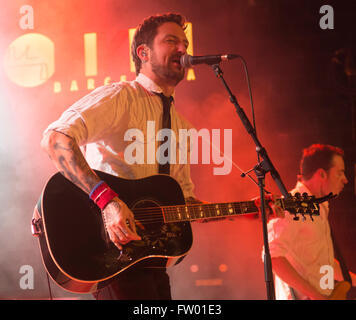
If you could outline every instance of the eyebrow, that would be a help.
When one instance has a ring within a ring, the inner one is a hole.
[[[178,40],[180,40],[179,37],[178,37],[175,35],[171,34],[167,34],[164,38],[165,39],[169,37],[172,37]],[[189,41],[187,39],[183,39],[185,40],[181,40],[187,45],[188,48],[189,45]]]

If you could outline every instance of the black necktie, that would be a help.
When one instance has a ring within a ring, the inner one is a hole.
[[[162,129],[171,129],[171,124],[170,109],[173,99],[173,97],[167,97],[162,93],[154,93],[157,95],[161,97],[163,108],[162,125]],[[162,164],[163,160],[159,159],[159,168],[158,172],[161,174],[170,174],[170,165],[169,160],[164,164]],[[163,152],[164,157],[168,157],[168,149],[167,149]],[[160,142],[159,146],[161,145],[169,139],[166,135],[164,141]],[[160,153],[160,159],[162,155]]]

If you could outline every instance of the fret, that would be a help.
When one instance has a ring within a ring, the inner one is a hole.
[[[178,210],[170,209],[171,213],[171,218],[172,220],[170,221],[174,221],[178,220],[177,211]]]
[[[213,205],[215,204],[213,204],[209,206],[210,217],[216,217],[221,215],[221,211],[219,207],[219,204]]]
[[[198,219],[199,217],[199,211],[197,210],[197,206],[195,205],[193,205],[189,207],[191,215],[194,219]]]
[[[190,219],[191,216],[189,210],[187,206],[184,207],[185,215],[186,219]]]
[[[169,222],[170,220],[170,219],[167,209],[163,207],[162,209],[163,213],[163,216],[164,222]]]
[[[233,214],[233,211],[231,207],[231,203],[227,203],[226,206],[226,210],[225,215],[229,216]]]
[[[196,206],[195,207],[195,213],[197,218],[200,219],[205,217],[204,212],[197,209],[199,208]]]
[[[168,222],[169,219],[165,208],[161,208],[163,213],[163,220],[164,222]]]
[[[211,204],[206,204],[202,206],[200,204],[199,208],[199,212],[200,216],[203,216],[205,218],[209,218],[211,216],[210,205]]]
[[[210,216],[213,217],[217,217],[222,215],[222,212],[219,206],[219,204],[218,204],[213,204],[209,206],[209,211],[211,212]],[[217,205],[217,207],[215,206]]]
[[[163,212],[163,217],[165,222],[169,222],[173,219],[171,219],[170,211],[169,213],[168,208],[164,208],[163,206],[162,210]]]
[[[235,211],[232,204],[230,202],[228,205],[228,209],[229,215],[234,215],[235,213]]]
[[[224,203],[224,208],[223,215],[225,216],[229,216],[230,215],[229,208],[229,203]]]
[[[198,206],[200,216],[203,217],[205,216],[204,211],[202,208],[202,206]]]
[[[227,208],[225,203],[221,203],[219,204],[220,212],[220,216],[226,216],[227,214]]]
[[[181,211],[180,208],[181,210],[180,206],[177,206],[177,220],[182,220],[182,215],[180,211]]]
[[[192,219],[196,218],[195,217],[195,213],[193,207],[188,205],[189,206],[185,206],[184,208],[186,215],[188,214],[191,218]]]
[[[205,216],[204,211],[200,210],[198,212],[200,218],[204,218]]]
[[[233,202],[233,206],[235,215],[241,214],[241,209],[240,204],[235,202],[234,204]]]
[[[243,214],[244,214],[248,212],[248,207],[245,202],[240,202],[240,210],[241,208],[240,213]]]
[[[216,204],[215,207],[216,216],[220,216],[221,212],[219,206],[219,204]]]

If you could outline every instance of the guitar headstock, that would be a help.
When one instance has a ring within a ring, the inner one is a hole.
[[[311,196],[306,193],[301,194],[296,192],[294,195],[290,194],[288,198],[284,199],[285,210],[289,211],[294,216],[294,220],[298,221],[300,214],[303,218],[304,221],[308,215],[313,222],[313,216],[317,216],[320,215],[320,208],[319,203],[321,203],[320,199],[318,199],[314,196]],[[328,199],[324,200],[325,201]]]

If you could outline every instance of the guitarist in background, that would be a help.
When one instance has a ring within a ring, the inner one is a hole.
[[[190,176],[189,164],[173,164],[163,167],[156,162],[147,164],[147,156],[143,164],[136,163],[129,165],[124,158],[124,150],[132,141],[125,141],[124,136],[128,129],[136,128],[145,133],[147,129],[147,121],[155,121],[155,136],[162,127],[171,128],[178,137],[178,129],[188,129],[192,127],[177,112],[174,105],[174,88],[184,77],[185,71],[180,62],[180,57],[185,54],[189,43],[184,32],[185,24],[184,16],[170,13],[148,17],[138,26],[132,45],[132,53],[136,68],[136,77],[134,81],[109,84],[98,88],[74,104],[61,115],[60,119],[51,124],[44,133],[41,146],[47,152],[57,169],[68,179],[88,194],[95,203],[101,208],[107,231],[111,241],[119,248],[133,240],[141,240],[136,230],[133,213],[113,190],[100,180],[93,169],[99,170],[128,179],[137,179],[160,173],[171,174],[179,183],[187,200],[194,200],[193,185]],[[121,274],[105,288],[101,289],[94,294],[95,299],[171,299],[169,278],[165,268],[146,268],[134,266]],[[164,111],[167,103],[170,120],[167,127],[167,115]],[[145,134],[144,141],[137,141],[144,144],[146,150],[148,141]],[[80,147],[84,152],[84,157]]]
[[[332,297],[333,289],[322,289],[321,278],[325,275],[325,271],[321,272],[320,267],[325,266],[333,267],[335,280],[343,281],[343,274],[339,263],[334,257],[334,247],[328,219],[329,211],[328,202],[320,203],[320,216],[314,217],[314,222],[308,219],[296,224],[291,215],[286,215],[284,219],[277,218],[269,221],[268,226],[269,243],[275,280],[276,299],[303,299],[324,300]],[[304,150],[300,165],[300,176],[295,189],[290,192],[294,195],[296,192],[305,193],[318,197],[322,197],[327,195],[331,192],[336,195],[340,194],[347,182],[343,158],[344,152],[339,148],[328,145],[314,144]],[[356,283],[356,274],[349,272],[353,287]]]

